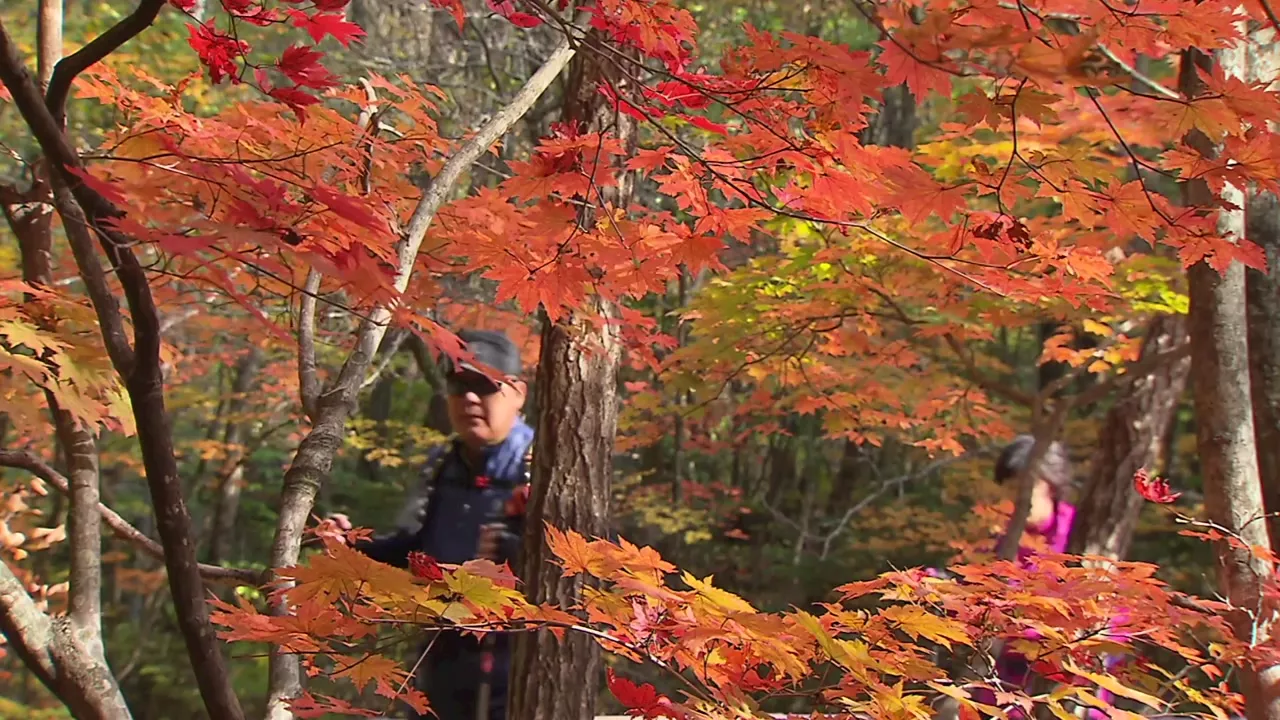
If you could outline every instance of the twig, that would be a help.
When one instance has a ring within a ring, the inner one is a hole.
[[[68,479],[33,454],[25,451],[0,450],[0,466],[11,467],[26,470],[54,487],[60,494],[69,495],[70,489]],[[164,550],[160,544],[143,533],[121,516],[103,503],[98,503],[98,509],[105,523],[117,537],[135,545],[154,558],[164,560]],[[265,580],[265,573],[257,571],[199,564],[201,576],[210,581],[254,585],[261,585]]]
[[[361,389],[366,388],[376,383],[395,358],[407,337],[412,334],[406,330],[397,334],[383,351],[384,356],[378,366],[361,384]]]

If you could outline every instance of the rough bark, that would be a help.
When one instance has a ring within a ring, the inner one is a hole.
[[[544,535],[545,525],[574,530],[588,537],[604,536],[609,528],[609,491],[613,470],[613,452],[617,421],[617,375],[621,353],[614,306],[597,296],[590,310],[611,321],[594,325],[574,312],[544,324],[536,384],[538,414],[534,454],[533,483],[520,565],[528,599],[536,603],[550,602],[566,608],[579,603],[584,582],[581,577],[564,578],[554,563]],[[559,641],[547,631],[518,634],[515,645],[509,705],[512,720],[589,720],[594,717],[602,667],[601,650],[593,638],[574,633]],[[578,55],[571,67],[562,118],[590,130],[610,132],[627,146],[634,141],[634,119],[607,109],[597,89],[600,82],[608,82],[622,97],[631,91],[600,53]],[[603,194],[610,205],[626,208],[631,194],[631,176],[623,174],[620,187]],[[589,228],[592,214],[585,210],[579,221]],[[596,34],[591,43],[608,42],[604,35]]]
[[[884,89],[882,102],[879,110],[869,121],[867,128],[862,132],[861,139],[864,144],[905,148],[914,148],[914,133],[918,123],[916,112],[916,101],[906,84]]]
[[[80,633],[74,630],[68,617],[51,618],[39,610],[24,588],[23,584],[4,563],[0,561],[0,630],[32,673],[81,720],[126,720],[132,716],[108,667],[91,650],[79,642]]]
[[[1264,607],[1261,591],[1273,572],[1269,563],[1255,556],[1247,546],[1269,544],[1255,442],[1252,404],[1250,391],[1244,267],[1237,261],[1221,274],[1202,261],[1188,270],[1193,398],[1195,402],[1198,444],[1208,518],[1242,538],[1246,546],[1238,549],[1225,541],[1218,542],[1218,580],[1220,591],[1234,609],[1228,616],[1238,637],[1253,642],[1265,642],[1270,634],[1273,617],[1253,617],[1250,608]],[[1280,720],[1280,667],[1239,667],[1239,674],[1249,720]],[[1196,68],[1211,69],[1212,60],[1195,50],[1182,55],[1179,82],[1181,92],[1191,98],[1205,91]],[[1217,53],[1225,74],[1243,77],[1247,74],[1247,52],[1242,47]],[[1245,231],[1244,210],[1222,211],[1218,229],[1225,238],[1241,238]],[[1194,206],[1210,206],[1215,199],[1203,181],[1190,181],[1183,186],[1185,201]],[[1217,152],[1204,136],[1192,131],[1186,142],[1208,159]],[[1243,209],[1245,194],[1228,184],[1221,199]]]
[[[1177,407],[1185,389],[1190,367],[1190,359],[1182,358],[1134,375],[1123,383],[1119,396],[1104,418],[1091,471],[1081,494],[1069,546],[1071,552],[1103,556],[1115,560],[1123,559],[1128,552],[1144,501],[1134,488],[1132,478],[1137,470],[1144,468],[1159,472],[1163,463],[1164,440],[1176,416]],[[1186,319],[1180,315],[1164,315],[1151,320],[1139,359],[1171,351],[1185,343]]]
[[[301,442],[289,469],[285,474],[276,533],[269,562],[274,569],[296,564],[300,553],[303,531],[322,482],[332,467],[333,459],[343,440],[346,421],[353,410],[376,351],[389,326],[393,310],[381,305],[358,327],[355,346],[331,385],[313,398],[308,396],[308,385],[315,392],[314,347],[300,341],[300,375],[302,382],[304,407],[313,421],[312,429]],[[513,99],[478,130],[471,140],[443,165],[415,209],[396,248],[396,274],[393,286],[399,294],[407,289],[419,250],[437,211],[445,202],[459,178],[528,111],[576,53],[567,38],[562,41]],[[272,720],[289,720],[288,701],[301,693],[301,670],[297,658],[274,651],[271,656],[267,716]],[[288,613],[288,606],[279,603],[271,609],[278,614]],[[305,336],[315,330],[304,322],[299,334]],[[319,278],[313,272],[315,288],[319,288]]]
[[[254,384],[262,363],[263,355],[261,348],[254,346],[248,350],[237,364],[236,372],[226,410],[226,426],[223,436],[223,445],[226,456],[218,475],[218,488],[207,562],[215,566],[226,558],[234,529],[244,477],[245,452],[244,447],[246,422],[244,417],[247,395]]]
[[[1280,547],[1280,201],[1272,194],[1264,191],[1252,194],[1246,205],[1246,234],[1267,253],[1268,272],[1246,269],[1246,285],[1248,336],[1254,427],[1261,481],[1273,550]]]

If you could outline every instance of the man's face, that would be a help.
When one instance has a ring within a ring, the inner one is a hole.
[[[466,445],[477,448],[500,443],[506,439],[522,410],[526,396],[526,384],[515,377],[507,377],[502,383],[496,383],[478,372],[465,370],[450,376],[447,381],[449,415],[452,427]]]

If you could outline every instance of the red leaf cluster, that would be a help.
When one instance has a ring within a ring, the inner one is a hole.
[[[1147,469],[1142,468],[1135,473],[1133,479],[1134,488],[1143,498],[1149,501],[1161,504],[1170,504],[1176,501],[1183,493],[1172,493],[1167,479],[1152,475]]]

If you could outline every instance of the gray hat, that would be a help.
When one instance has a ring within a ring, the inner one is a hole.
[[[519,350],[503,331],[478,330],[462,330],[456,334],[464,345],[465,349],[471,353],[477,362],[508,376],[519,376],[522,371],[522,364]],[[486,373],[474,364],[467,362],[459,363],[456,367],[451,358],[446,355],[444,359],[444,369],[447,375],[460,374],[467,372]]]

